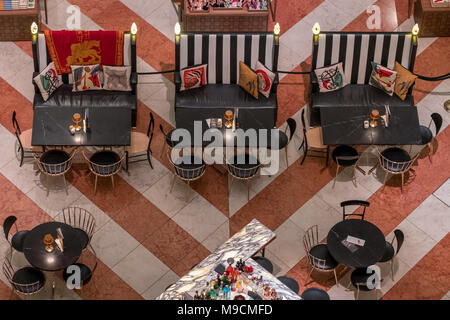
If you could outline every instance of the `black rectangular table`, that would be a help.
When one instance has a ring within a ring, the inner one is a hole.
[[[364,127],[364,120],[370,121],[370,113],[372,109],[378,109],[381,115],[385,114],[384,107],[324,107],[320,109],[323,140],[324,145],[338,145],[342,144],[355,145],[420,145],[421,141],[420,128],[418,116],[417,107],[413,106],[391,107],[390,106],[391,115],[389,118],[388,128],[382,125],[381,119],[377,120],[378,126],[373,128],[369,126],[366,130]]]
[[[81,131],[72,135],[69,130],[69,126],[74,124],[72,121],[73,114],[79,112],[83,118],[85,108],[65,107],[47,107],[43,108],[35,108],[33,118],[32,145],[35,146],[125,146],[130,145],[131,139],[131,110],[127,107],[99,107],[89,108],[89,118],[90,128],[87,132]]]

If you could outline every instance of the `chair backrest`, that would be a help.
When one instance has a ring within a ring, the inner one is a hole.
[[[18,122],[16,118],[16,112],[14,109],[12,116],[12,121],[13,127],[16,133],[21,134],[21,130]]]
[[[33,153],[36,163],[40,171],[45,174],[50,175],[61,175],[65,173],[71,168],[72,162],[76,152],[75,148],[69,156],[69,159],[59,163],[47,163],[43,161],[42,160],[42,156],[44,153],[43,154],[37,153]],[[50,152],[54,150],[50,150],[46,152]]]
[[[442,116],[438,113],[432,113],[431,116],[432,120],[431,121],[433,121],[435,125],[435,136],[437,136],[442,126],[443,120]],[[431,126],[431,122],[430,123]]]
[[[191,168],[188,166],[184,166],[181,164],[185,163],[180,161],[179,165],[176,163],[178,159],[174,162],[171,158],[171,154],[168,150],[167,155],[169,160],[173,167],[175,174],[180,178],[184,180],[188,180],[190,181],[198,179],[203,175],[206,169],[206,164],[202,161],[201,165],[196,166]],[[194,161],[194,156],[192,156],[191,160]],[[184,160],[185,156],[183,156]]]
[[[12,215],[10,216],[9,216],[4,220],[3,227],[4,232],[6,240],[8,240],[10,231],[12,227],[15,223],[17,221],[17,217],[16,217]]]
[[[263,63],[266,67],[274,72],[277,72],[278,42],[273,33],[182,33],[176,43],[176,70],[200,64],[207,64],[207,82],[211,84],[237,84],[239,81],[239,62],[242,61],[251,68],[254,69],[257,61]]]
[[[343,209],[343,220],[345,220],[350,216],[357,216],[364,220],[364,216],[366,211],[366,208],[370,206],[370,203],[366,201],[360,200],[347,200],[349,201],[344,201],[340,204]],[[349,206],[358,206],[362,208],[362,212],[360,213],[353,212],[351,213],[346,213],[346,207]]]
[[[403,244],[404,240],[404,234],[400,229],[396,229],[395,231],[394,229],[394,237],[392,243],[396,238],[397,246],[396,250],[395,255],[397,255],[399,251]]]
[[[114,175],[119,172],[122,166],[122,163],[125,157],[125,152],[121,155],[119,160],[113,163],[104,165],[95,163],[88,157],[86,155],[83,150],[83,154],[84,158],[89,162],[91,172],[92,172],[97,175],[104,176],[110,176]]]
[[[291,140],[296,130],[297,124],[294,118],[289,118],[286,120],[287,124],[287,128],[289,128],[289,141]]]
[[[234,177],[238,179],[248,179],[252,178],[256,176],[261,165],[258,160],[250,156],[251,155],[247,153],[243,154],[234,156],[233,160],[231,162],[230,160],[226,161],[226,166],[229,173]],[[244,161],[240,160],[244,158]]]
[[[159,126],[160,130],[164,136],[166,138],[167,138],[167,134],[166,134],[162,125],[161,123]]]
[[[95,219],[91,213],[84,208],[76,207],[67,207],[62,210],[61,214],[56,217],[56,220],[63,222],[75,228],[85,231],[90,240],[94,232],[95,224]]]
[[[395,161],[391,160],[386,157],[378,150],[379,154],[379,162],[382,167],[386,170],[397,174],[408,171],[413,164],[417,159],[419,157],[420,153],[418,153],[408,161]]]
[[[154,132],[155,122],[154,117],[151,111],[150,114],[150,118],[148,127],[147,131],[147,135],[149,138],[149,140],[147,150],[150,150],[152,140]]]
[[[310,252],[313,247],[317,246],[320,242],[318,232],[318,225],[314,225],[309,228],[306,231],[303,237],[303,243],[306,254],[307,254],[309,263],[315,268],[322,269],[326,269],[326,261],[325,259],[321,259],[312,255]]]
[[[16,271],[14,269],[11,263],[11,261],[9,255],[7,255],[4,260],[3,267],[3,272],[9,282],[14,290],[19,293],[27,295],[31,294],[36,293],[43,287],[42,283],[39,280],[35,282],[27,284],[23,284],[17,283],[13,281],[14,275]]]
[[[411,33],[401,32],[320,32],[317,42],[313,42],[312,70],[337,63],[342,61],[345,76],[349,83],[354,84],[368,84],[372,70],[371,62],[373,61],[390,69],[394,68],[395,61],[399,62],[402,66],[411,71],[413,70],[417,47],[417,42],[413,41]]]

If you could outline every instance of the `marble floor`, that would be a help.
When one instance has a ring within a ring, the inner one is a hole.
[[[301,241],[306,229],[315,224],[319,226],[320,237],[325,238],[330,228],[342,218],[339,202],[350,198],[366,200],[371,203],[365,218],[380,227],[388,240],[392,239],[394,229],[401,229],[405,234],[405,243],[395,259],[393,281],[390,276],[390,264],[380,264],[383,280],[378,299],[450,299],[450,178],[450,114],[443,109],[443,103],[450,98],[450,80],[431,82],[416,80],[414,95],[421,124],[428,125],[431,113],[438,112],[444,117],[443,126],[434,143],[431,163],[424,148],[401,194],[399,178],[392,178],[382,189],[383,174],[379,171],[365,176],[357,172],[357,188],[351,182],[351,172],[345,170],[338,175],[336,185],[332,187],[336,167],[332,164],[326,170],[321,159],[309,158],[300,166],[302,152],[297,150],[302,140],[300,114],[308,100],[309,80],[299,75],[282,75],[278,91],[278,127],[285,129],[287,118],[294,117],[299,126],[288,148],[288,167],[281,153],[280,170],[276,175],[259,177],[251,183],[249,201],[245,184],[235,181],[230,185],[229,177],[209,167],[204,176],[190,186],[178,181],[170,193],[173,175],[166,157],[160,153],[165,140],[156,129],[152,145],[154,170],[144,162],[131,165],[129,175],[122,171],[116,181],[116,193],[111,192],[110,180],[99,181],[98,193],[94,195],[93,182],[81,157],[77,158],[72,171],[66,176],[69,183],[67,196],[60,180],[51,181],[51,190],[48,198],[41,177],[35,174],[34,163],[28,162],[19,168],[10,114],[16,110],[22,129],[32,128],[32,102],[34,93],[31,81],[33,66],[31,42],[0,42],[0,86],[2,95],[0,121],[0,222],[12,214],[18,216],[18,229],[30,229],[43,222],[53,220],[63,207],[75,205],[88,209],[95,217],[96,223],[92,244],[96,254],[86,250],[82,258],[87,263],[98,262],[92,285],[87,285],[81,292],[67,290],[59,273],[46,274],[48,281],[45,290],[32,299],[51,298],[51,279],[56,283],[55,299],[153,299],[255,217],[278,235],[267,248],[266,255],[275,265],[274,274],[291,276],[300,283],[300,292],[311,286],[320,287],[328,291],[332,299],[355,299],[355,289],[346,290],[350,272],[342,268],[339,273],[340,286],[336,286],[331,275],[310,274]],[[311,62],[311,26],[318,21],[322,30],[367,31],[410,31],[414,23],[407,13],[407,1],[401,0],[284,0],[278,1],[277,20],[281,25],[279,69],[287,71],[309,70]],[[133,21],[138,25],[137,50],[139,72],[172,69],[174,62],[173,27],[178,17],[171,0],[105,0],[100,4],[86,0],[48,0],[48,22],[44,27],[53,30],[66,29],[72,6],[80,9],[80,28],[87,30],[109,29],[128,30]],[[167,130],[174,127],[173,101],[175,92],[171,74],[139,77],[137,131],[145,132],[150,110],[155,116],[157,129],[160,123]],[[449,72],[450,38],[420,38],[415,73],[431,76]],[[361,167],[366,171],[376,162],[376,150],[372,148],[362,149]],[[10,285],[0,272],[0,299],[21,298],[11,294]],[[5,238],[0,237],[0,264],[10,248]],[[14,266],[21,266],[27,263],[22,254],[14,253]],[[374,292],[361,294],[360,299],[375,299]]]

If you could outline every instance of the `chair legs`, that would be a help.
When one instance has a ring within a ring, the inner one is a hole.
[[[341,166],[337,165],[336,172],[336,173],[333,184],[332,188],[336,187],[335,186],[335,185],[339,171],[340,167]]]
[[[115,175],[111,175],[112,186],[113,188],[113,193],[115,191],[114,176]]]
[[[339,285],[337,277],[336,269],[333,269],[335,279],[336,283],[336,286],[339,287]]]
[[[394,280],[394,258],[392,258],[390,264],[391,262],[391,276],[393,282]]]
[[[175,174],[172,181],[171,190],[170,188],[170,193],[172,193],[175,183],[176,179],[176,178]]]
[[[404,173],[402,173],[401,176],[402,181],[401,182],[401,192],[403,192],[404,177]]]
[[[286,160],[286,164],[287,168],[286,166],[287,169],[289,167],[288,158],[288,148],[287,144],[285,148]]]
[[[66,195],[68,195],[68,190],[67,183],[65,177],[65,175],[62,175],[64,183],[65,191],[66,191]]]
[[[95,174],[95,178],[94,191],[94,195],[96,195],[97,187],[98,176],[96,175]]]
[[[247,180],[247,188],[248,200],[249,202],[249,191],[250,189],[249,184],[249,180]]]

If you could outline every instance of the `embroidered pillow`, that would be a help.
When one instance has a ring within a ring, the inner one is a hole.
[[[131,91],[132,89],[130,85],[131,66],[103,66],[103,76],[104,80],[103,89],[107,90],[124,91]]]
[[[258,76],[258,80],[259,92],[268,98],[270,94],[273,83],[274,80],[276,75],[268,69],[259,61],[257,61],[256,65],[256,69],[255,71]]]
[[[348,82],[346,82],[342,64],[342,62],[336,64],[314,70],[316,76],[319,84],[320,92],[328,92],[338,90],[342,88],[348,84]]]
[[[93,65],[79,66],[73,65],[71,66],[73,78],[73,92],[76,92],[88,90],[97,90],[102,89],[100,82],[100,64],[95,64],[97,65]]]
[[[394,71],[398,72],[397,73],[397,76],[395,82],[394,91],[395,93],[400,99],[405,100],[407,93],[409,89],[414,83],[417,77],[416,75],[412,74],[412,73],[397,62],[395,62]]]
[[[63,84],[61,76],[57,74],[54,62],[51,62],[42,72],[33,79],[40,91],[44,101],[47,101],[50,95],[59,87]]]
[[[207,64],[200,65],[186,68],[185,68],[180,71],[181,80],[181,84],[180,91],[189,90],[189,89],[198,88],[207,84],[206,76],[207,74]]]
[[[369,84],[384,91],[388,95],[392,96],[394,92],[394,88],[397,72],[389,69],[374,62],[371,62],[372,66],[372,71],[371,76],[369,80]]]
[[[238,85],[241,87],[255,98],[258,99],[258,76],[251,68],[246,65],[241,61],[239,63],[239,80]]]

